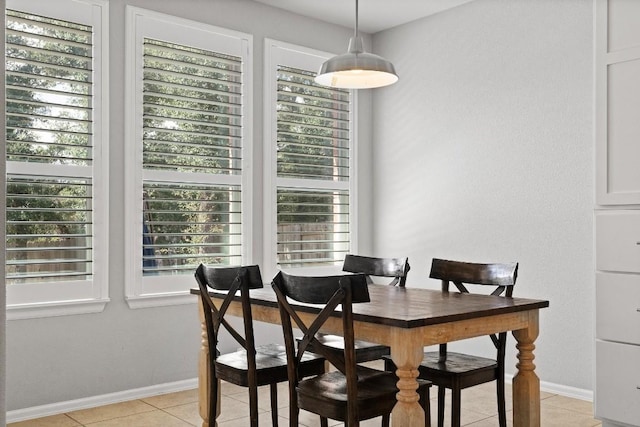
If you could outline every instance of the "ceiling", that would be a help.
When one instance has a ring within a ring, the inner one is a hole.
[[[449,9],[473,0],[360,0],[359,5],[359,30],[371,34]],[[349,0],[254,0],[262,3],[298,14],[319,19],[328,22],[352,28],[354,27],[355,13],[355,1]]]

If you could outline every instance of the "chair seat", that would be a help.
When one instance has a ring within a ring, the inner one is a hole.
[[[439,352],[425,352],[423,360],[418,368],[420,378],[428,379],[435,385],[451,388],[456,384],[461,389],[492,381],[494,381],[497,377],[498,364],[496,360],[477,356],[452,352],[447,352],[447,360],[444,362],[439,362]],[[385,370],[390,371],[397,370],[390,356],[383,357],[385,364]]]
[[[257,382],[258,386],[270,384],[277,378],[279,382],[287,380],[287,361],[286,350],[284,346],[277,344],[269,344],[256,347],[256,364]],[[248,386],[248,379],[247,372],[248,370],[246,352],[245,350],[240,350],[235,352],[223,354],[217,357],[215,364],[216,376],[221,379],[242,386]],[[305,353],[302,359],[300,366],[301,376],[307,376],[316,375],[324,372],[324,365],[325,359],[321,356],[311,353]]]
[[[496,360],[464,354],[452,352],[447,352],[447,360],[444,362],[438,362],[438,352],[426,352],[423,361],[419,367],[419,377],[427,379],[439,387],[454,388],[463,389],[496,380],[498,376],[498,364]]]
[[[328,418],[344,421],[344,417],[347,412],[347,382],[345,376],[340,371],[331,371],[315,377],[301,381],[296,389],[298,397],[298,405],[302,408],[313,411],[314,407],[321,406]],[[391,412],[396,402],[395,396],[398,392],[397,384],[398,379],[393,373],[381,371],[357,365],[358,391],[357,402],[360,419],[370,419]],[[423,394],[423,388],[431,386],[429,381],[419,380],[419,393]]]
[[[438,352],[426,352],[421,363],[421,369],[425,368],[429,370],[435,370],[458,375],[468,373],[473,373],[482,370],[492,370],[497,369],[498,365],[497,360],[452,352],[448,352],[446,361],[439,362],[439,356]]]
[[[362,363],[380,359],[384,356],[390,354],[390,348],[387,346],[375,343],[359,340],[355,340],[354,345],[356,356],[356,363]],[[343,352],[344,350],[344,339],[342,336],[327,334],[317,334],[316,339],[322,344],[336,351]],[[310,344],[309,351],[314,352],[313,345]]]

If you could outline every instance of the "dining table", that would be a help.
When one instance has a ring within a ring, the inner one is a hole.
[[[370,302],[353,304],[354,332],[356,339],[383,344],[391,347],[391,357],[397,368],[398,383],[397,402],[392,412],[391,422],[393,427],[423,427],[425,414],[420,404],[417,389],[418,367],[423,359],[424,347],[507,331],[511,331],[515,338],[517,353],[516,373],[512,380],[513,427],[540,427],[540,381],[535,371],[534,357],[535,341],[539,334],[539,309],[549,307],[549,302],[545,300],[505,297],[440,291],[418,286],[404,287],[370,284],[369,288]],[[209,348],[202,304],[198,304],[202,331],[202,338],[199,357],[199,411],[204,427],[208,426],[208,407],[211,376],[208,361]],[[280,315],[275,294],[269,285],[263,288],[250,290],[250,297],[253,319],[259,321],[280,325]],[[342,321],[339,308],[321,331],[325,333],[342,334]],[[319,306],[297,305],[301,316],[306,321],[312,320],[320,310]],[[230,314],[242,316],[240,302],[233,302],[228,309]],[[225,292],[210,291],[214,304],[221,303]],[[191,289],[192,294],[199,295],[199,288]]]

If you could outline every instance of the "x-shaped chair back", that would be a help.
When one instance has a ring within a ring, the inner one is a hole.
[[[217,356],[217,346],[220,327],[223,326],[229,333],[247,352],[248,362],[255,364],[255,345],[252,322],[251,307],[249,297],[249,289],[255,289],[264,287],[258,265],[239,267],[211,268],[201,264],[196,271],[195,276],[199,286],[204,312],[206,325],[210,348],[210,356],[214,361]],[[230,304],[237,296],[238,290],[243,312],[244,336],[239,333],[233,326],[228,323],[225,317]],[[217,308],[209,295],[208,287],[213,290],[226,291],[222,304]]]

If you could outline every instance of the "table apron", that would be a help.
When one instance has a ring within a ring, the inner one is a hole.
[[[487,335],[494,333],[524,329],[529,326],[529,311],[515,312],[477,318],[411,328],[394,327],[364,322],[354,322],[354,328],[358,339],[391,345],[396,341],[402,342],[406,339],[414,340],[417,338],[421,340],[423,346],[427,346]]]
[[[415,340],[418,336],[424,346],[450,342],[470,338],[488,335],[494,333],[524,329],[529,326],[530,310],[517,312],[485,316],[476,318],[410,328],[398,327],[381,324],[376,324],[363,321],[354,321],[354,331],[358,339],[392,346],[394,342],[402,342],[404,338]],[[277,308],[265,306],[252,306],[253,319],[270,323],[280,324],[280,315]],[[342,319],[337,317],[328,319],[321,331],[327,333],[342,334]],[[310,324],[317,314],[297,312],[306,324]],[[242,315],[239,304],[232,304],[229,308],[229,314]]]

